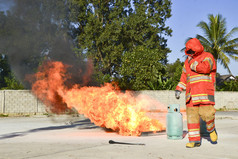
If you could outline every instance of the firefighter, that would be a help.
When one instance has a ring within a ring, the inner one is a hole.
[[[187,148],[199,147],[201,145],[200,132],[200,117],[206,122],[206,126],[207,130],[210,134],[210,138],[212,142],[216,142],[218,139],[214,121],[215,117],[215,113],[216,111],[214,107],[215,103],[214,97],[215,87],[216,63],[212,54],[204,51],[204,48],[198,39],[192,37],[186,44],[185,54],[188,56],[184,64],[180,81],[177,86],[175,92],[175,97],[179,100],[180,95],[183,90],[186,90],[186,107],[187,119],[188,133],[189,143],[185,144]]]

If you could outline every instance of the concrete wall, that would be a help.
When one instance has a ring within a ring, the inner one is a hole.
[[[37,114],[46,113],[44,104],[40,101],[28,90],[3,90],[1,91],[0,92],[0,113],[13,114]]]
[[[150,96],[156,99],[165,105],[172,104],[180,104],[181,109],[182,108],[186,108],[185,101],[185,92],[182,92],[180,99],[178,101],[175,97],[175,92],[166,90],[164,91],[151,91],[147,90],[149,91],[141,91],[142,94],[145,94]],[[238,92],[230,92],[226,91],[222,92],[218,91],[216,92],[215,93],[215,108],[218,109],[238,109]]]
[[[28,90],[3,90],[1,91],[0,92],[0,115],[1,113],[12,114],[41,114],[46,113],[45,107],[43,103],[40,101]],[[184,91],[181,95],[181,97],[179,100],[175,99],[174,91],[170,91],[164,90],[166,91],[140,91],[139,93],[150,96],[151,97],[157,100],[165,106],[176,103],[179,104],[181,108],[185,108],[185,95]],[[238,92],[216,92],[215,97],[216,103],[215,108],[218,109],[222,108],[229,109],[238,109]]]

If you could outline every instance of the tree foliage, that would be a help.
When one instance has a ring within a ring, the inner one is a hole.
[[[200,22],[197,26],[201,28],[204,32],[204,36],[200,35],[197,35],[197,37],[201,42],[205,49],[207,51],[213,54],[214,58],[221,64],[231,73],[230,69],[229,68],[230,59],[235,59],[233,60],[238,61],[238,38],[232,38],[233,34],[238,32],[238,27],[234,27],[231,31],[227,33],[226,23],[226,19],[221,17],[223,16],[219,14],[215,16],[210,14],[211,15],[208,15],[209,22],[207,23],[203,21]]]
[[[8,86],[7,85],[5,79],[5,77],[8,77],[11,72],[10,67],[7,60],[7,57],[3,55],[0,55],[0,88]]]
[[[165,21],[171,16],[171,2],[167,0],[146,1],[138,0],[112,1],[114,0],[102,1],[103,0],[95,1],[91,0],[87,1],[77,0],[72,0],[71,9],[72,13],[71,15],[74,19],[76,25],[78,26],[76,31],[80,50],[82,50],[87,56],[93,60],[96,72],[101,74],[97,76],[101,81],[108,82],[103,79],[110,81],[115,80],[124,82],[121,85],[126,89],[129,85],[131,89],[144,89],[148,88],[147,81],[162,73],[157,73],[157,75],[150,75],[149,69],[143,69],[144,71],[142,75],[129,70],[132,69],[133,64],[129,64],[127,61],[136,60],[137,67],[133,69],[142,71],[142,66],[149,68],[151,59],[152,65],[157,67],[157,72],[161,71],[162,67],[161,64],[165,64],[167,61],[166,55],[171,51],[167,48],[166,39],[162,36],[167,35],[171,35],[171,29],[165,25]],[[155,55],[154,59],[144,54]],[[156,60],[158,64],[153,64]],[[139,53],[140,49],[143,53]],[[141,85],[138,83],[145,83]]]
[[[158,50],[154,50],[145,48],[142,46],[137,46],[134,51],[130,52],[125,52],[125,53],[122,58],[122,65],[120,71],[120,75],[123,77],[119,79],[119,85],[121,88],[125,88],[135,90],[150,89],[148,82],[151,83],[156,83],[158,78],[159,78],[159,75],[165,74],[164,64],[158,62],[164,59],[163,54],[158,53]]]
[[[6,55],[1,55],[0,58],[0,89],[22,89],[24,88],[22,84],[15,78],[15,76],[12,71],[10,67],[8,62],[7,57]]]
[[[171,64],[167,64],[166,69],[166,73],[167,71],[166,77],[165,75],[166,78],[171,80],[171,87],[170,87],[172,90],[176,90],[175,89],[180,80],[180,78],[181,76],[184,63],[185,62],[181,62],[178,58],[174,63]]]
[[[238,80],[233,80],[229,81],[226,81],[223,83],[224,84],[218,87],[217,88],[218,91],[238,91]]]
[[[173,79],[171,78],[162,78],[162,77],[160,74],[159,77],[156,79],[158,80],[152,83],[153,82],[149,81],[148,84],[150,88],[150,89],[155,90],[171,90],[173,87]]]

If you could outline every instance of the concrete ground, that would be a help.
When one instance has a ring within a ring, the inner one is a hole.
[[[188,138],[187,134],[182,140],[168,140],[165,132],[155,133],[144,133],[139,137],[121,136],[114,132],[108,132],[104,129],[96,126],[87,119],[81,116],[77,117],[68,116],[48,117],[44,116],[22,117],[12,117],[0,118],[0,158],[3,159],[92,159],[96,158],[109,159],[172,159],[188,158],[213,159],[238,159],[238,112],[217,112],[215,121],[219,139],[217,144],[211,144],[208,138],[202,138],[202,143],[201,147],[189,149],[184,146],[188,142]],[[109,140],[134,143],[142,143],[146,145],[131,145],[109,144]],[[186,121],[184,121],[184,130],[187,131]]]

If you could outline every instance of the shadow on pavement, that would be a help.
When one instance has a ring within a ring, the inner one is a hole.
[[[33,129],[27,131],[19,132],[15,132],[7,134],[0,135],[0,140],[12,138],[17,137],[24,136],[31,133],[39,132],[43,131],[58,130],[71,128],[78,127],[80,129],[91,129],[98,128],[98,126],[94,125],[89,119],[85,119],[83,120],[67,123],[66,125],[56,126],[52,126],[39,128]]]

